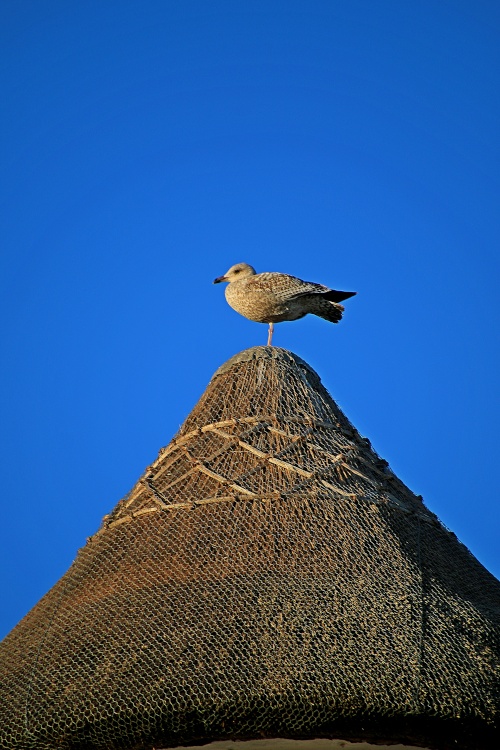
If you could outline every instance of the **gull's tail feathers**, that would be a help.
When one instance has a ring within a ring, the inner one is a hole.
[[[309,312],[330,322],[337,323],[342,319],[344,308],[341,304],[329,301],[322,295],[311,295],[311,300]]]

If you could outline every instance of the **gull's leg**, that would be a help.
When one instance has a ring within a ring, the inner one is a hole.
[[[274,327],[274,323],[271,322],[269,325],[268,333],[268,337],[267,346],[272,346],[272,339]]]

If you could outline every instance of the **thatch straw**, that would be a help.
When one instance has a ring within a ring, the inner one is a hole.
[[[288,351],[260,347],[243,352],[219,369],[183,427],[81,551],[72,567],[1,644],[0,747],[7,749],[148,748],[222,739],[266,737],[325,737],[403,742],[434,748],[480,749],[500,745],[498,718],[500,706],[500,584],[388,468],[342,414],[309,366]]]

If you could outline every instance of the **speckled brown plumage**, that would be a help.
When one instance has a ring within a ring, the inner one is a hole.
[[[271,344],[273,327],[274,323],[297,320],[308,314],[313,314],[334,323],[338,323],[341,319],[344,308],[340,302],[357,293],[338,291],[317,283],[305,281],[293,276],[281,273],[256,273],[253,267],[245,263],[240,263],[231,267],[225,275],[217,278],[213,283],[228,282],[225,293],[228,304],[239,313],[252,321],[270,324],[268,345]]]

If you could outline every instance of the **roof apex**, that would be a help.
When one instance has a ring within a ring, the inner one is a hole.
[[[306,370],[315,376],[320,383],[321,381],[319,376],[313,368],[304,360],[292,352],[283,348],[272,346],[256,346],[244,350],[233,356],[220,366],[211,377],[213,381],[217,376],[226,372],[233,367],[239,364],[261,360],[274,360],[289,366],[295,365]]]

